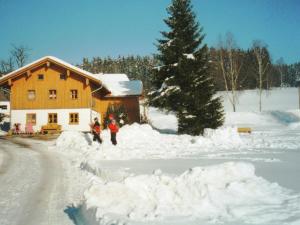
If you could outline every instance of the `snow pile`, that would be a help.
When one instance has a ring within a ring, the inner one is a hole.
[[[223,127],[215,130],[213,129],[205,129],[205,131],[203,137],[199,136],[196,142],[201,146],[204,142],[206,147],[220,147],[226,149],[231,149],[240,147],[243,143],[243,142],[238,132],[236,127]]]
[[[58,138],[56,143],[57,147],[63,151],[72,151],[84,154],[86,162],[90,164],[100,164],[96,161],[103,160],[116,160],[139,159],[171,158],[186,157],[210,151],[214,152],[223,149],[231,149],[238,148],[242,145],[242,141],[235,128],[222,128],[215,130],[206,129],[205,136],[200,136],[180,135],[162,134],[155,130],[149,125],[132,124],[122,127],[117,135],[118,145],[114,147],[110,142],[110,133],[106,130],[101,133],[104,143],[100,145],[98,143],[92,142],[92,136],[89,134],[85,134],[78,132],[74,132],[66,131]]]
[[[89,144],[83,133],[75,131],[64,131],[58,138],[56,141],[56,146],[59,148],[67,151],[85,148],[89,145],[87,144]]]
[[[177,131],[178,126],[178,122],[175,114],[174,113],[170,113],[164,112],[156,108],[152,107],[149,108],[148,116],[150,120],[152,125],[159,130],[168,133],[176,133]]]
[[[300,195],[294,195],[288,190],[281,187],[275,183],[271,183],[255,175],[255,170],[252,164],[240,162],[228,162],[223,164],[205,167],[197,167],[189,170],[178,176],[174,177],[164,174],[158,169],[151,175],[130,176],[121,181],[110,181],[98,179],[84,194],[85,198],[85,203],[87,210],[96,210],[96,217],[100,224],[130,224],[134,221],[166,221],[171,222],[184,218],[191,221],[196,220],[200,222],[228,222],[241,221],[256,224],[282,224],[282,221],[300,219]]]

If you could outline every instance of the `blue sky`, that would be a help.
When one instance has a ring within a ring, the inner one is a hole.
[[[80,63],[83,57],[128,55],[132,54],[146,55],[156,53],[155,40],[161,37],[159,32],[167,29],[162,19],[167,18],[166,8],[172,0],[43,0],[0,0],[0,59],[7,59],[12,44],[25,45],[32,49],[30,61],[46,55],[52,55],[72,63]],[[223,35],[228,31],[233,33],[239,47],[246,48],[250,47],[253,40],[259,39],[268,44],[271,55],[274,61],[281,57],[288,63],[300,62],[300,0],[192,0],[197,17],[204,30],[206,37],[204,41],[210,46],[216,46],[219,35]]]

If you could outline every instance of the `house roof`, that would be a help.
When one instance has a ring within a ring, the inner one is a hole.
[[[23,74],[29,70],[37,66],[45,64],[48,62],[56,64],[64,67],[83,76],[84,76],[107,89],[110,93],[109,96],[112,97],[132,95],[142,95],[142,81],[130,81],[126,74],[94,74],[77,67],[60,59],[53,56],[45,56],[35,61],[20,68],[5,75],[0,78],[0,85],[5,83],[9,80]]]
[[[64,61],[53,56],[45,56],[35,61],[20,68],[5,75],[0,78],[0,85],[8,81],[8,79],[14,78],[20,75],[33,68],[44,64],[47,62],[53,63],[64,67],[72,71],[74,71],[98,83],[99,83],[99,79],[98,79],[91,73],[87,71],[81,69],[71,64]]]
[[[129,80],[128,76],[125,74],[96,74],[97,77],[101,80],[102,84],[106,86],[111,93],[106,97],[130,96],[137,96],[142,94],[143,86],[141,81],[137,80]]]

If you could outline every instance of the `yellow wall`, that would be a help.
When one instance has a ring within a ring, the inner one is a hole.
[[[70,76],[65,80],[60,80],[60,74],[66,74],[66,69],[54,65],[52,63],[48,70],[46,66],[42,66],[32,71],[29,77],[25,74],[18,77],[13,80],[13,84],[11,88],[11,109],[30,109],[71,108],[85,108],[89,107],[90,103],[90,98],[91,90],[89,84],[87,87],[85,84],[85,78],[81,76],[71,72]],[[28,100],[28,90],[36,90],[36,96],[35,100]],[[71,98],[70,89],[78,89],[78,99],[73,100]],[[49,90],[54,89],[57,91],[57,99],[49,99]],[[44,74],[44,80],[38,80],[38,74]]]

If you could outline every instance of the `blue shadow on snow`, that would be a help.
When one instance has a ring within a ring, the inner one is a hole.
[[[67,207],[64,211],[73,222],[76,225],[89,225],[88,223],[83,216],[81,212],[81,206],[77,207],[76,207],[72,205],[73,206],[67,206]]]

